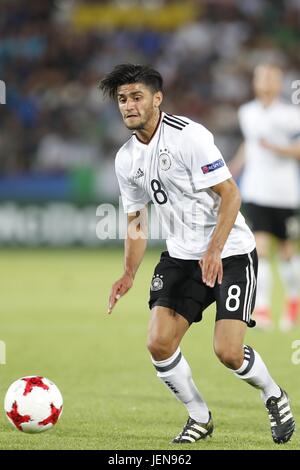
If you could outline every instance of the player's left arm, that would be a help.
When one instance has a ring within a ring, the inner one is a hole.
[[[233,179],[231,178],[210,188],[221,197],[221,201],[218,213],[217,223],[206,252],[200,261],[200,265],[202,269],[202,274],[203,282],[210,287],[214,286],[216,281],[220,284],[222,283],[223,273],[222,259],[221,256],[223,249],[231,230],[236,220],[241,204],[241,197],[237,186]]]
[[[264,139],[261,139],[260,143],[262,147],[263,147],[276,153],[284,157],[288,157],[300,160],[300,142],[293,143],[289,145],[282,146],[274,144]]]

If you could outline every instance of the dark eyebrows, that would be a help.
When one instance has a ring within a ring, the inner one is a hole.
[[[128,96],[134,96],[138,94],[142,94],[144,93],[140,90],[138,91],[134,91],[129,93]],[[118,98],[126,97],[126,94],[119,93],[117,94]]]

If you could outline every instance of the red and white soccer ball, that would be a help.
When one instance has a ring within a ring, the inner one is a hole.
[[[39,376],[27,376],[19,379],[10,385],[5,397],[4,406],[7,418],[16,429],[28,433],[36,433],[43,432],[51,428],[56,424],[62,413],[63,405],[63,399],[59,390],[55,384],[46,378]]]

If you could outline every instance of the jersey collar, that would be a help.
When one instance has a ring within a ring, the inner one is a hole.
[[[161,123],[164,114],[160,109],[160,116],[158,122],[154,131],[148,143],[146,143],[139,139],[139,138],[134,131],[133,133],[133,137],[134,135],[135,137],[139,143],[144,144],[142,145],[148,146],[152,141],[155,135],[156,135]]]

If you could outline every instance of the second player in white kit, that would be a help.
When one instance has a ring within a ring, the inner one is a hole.
[[[286,303],[279,326],[286,331],[296,325],[300,307],[299,295],[300,277],[300,261],[294,238],[297,238],[297,230],[292,232],[291,227],[297,227],[298,210],[300,206],[300,107],[284,101],[280,97],[283,80],[282,70],[277,66],[270,64],[263,64],[256,67],[254,74],[254,82],[255,99],[241,106],[238,113],[240,126],[244,139],[244,144],[234,161],[231,168],[244,166],[241,181],[241,191],[245,213],[255,235],[259,260],[257,298],[255,316],[259,326],[266,328],[272,326],[271,303],[272,281],[272,272],[270,260],[270,249],[271,235],[277,238],[277,247],[279,271],[286,295]]]

